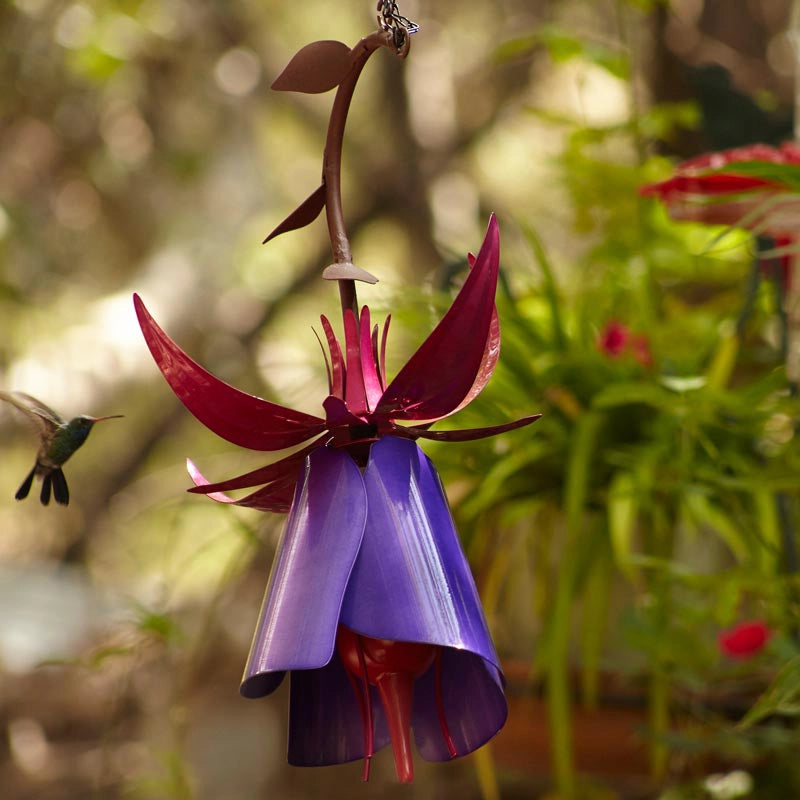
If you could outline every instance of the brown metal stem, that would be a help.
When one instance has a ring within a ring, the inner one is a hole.
[[[380,30],[362,39],[351,51],[352,65],[349,73],[339,85],[332,108],[327,135],[323,163],[323,182],[325,186],[325,207],[334,263],[352,263],[352,255],[345,227],[341,197],[341,166],[343,137],[348,112],[356,84],[363,68],[371,54],[380,47],[388,47],[403,57],[407,51],[407,45],[399,51],[395,48],[391,32]],[[358,306],[354,279],[339,279],[339,287],[342,310],[351,309],[358,316]]]

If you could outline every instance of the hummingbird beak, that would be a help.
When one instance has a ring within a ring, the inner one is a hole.
[[[91,422],[95,423],[110,419],[121,418],[125,415],[108,415],[110,416],[93,417]]]

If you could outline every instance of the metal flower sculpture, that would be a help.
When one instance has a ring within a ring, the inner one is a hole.
[[[800,218],[800,148],[793,143],[785,143],[779,147],[757,144],[704,154],[678,165],[674,175],[665,181],[645,185],[640,190],[643,195],[657,197],[664,203],[671,217],[678,220],[690,220],[711,224],[742,226],[756,233],[776,237],[795,236]]]
[[[272,88],[321,92],[338,85],[328,133],[321,187],[267,238],[309,223],[326,207],[335,261],[323,275],[339,282],[343,311],[344,347],[340,344],[328,319],[322,317],[330,392],[322,404],[325,418],[293,410],[244,393],[219,380],[190,359],[157,325],[137,296],[135,307],[150,351],[176,395],[203,424],[228,441],[246,448],[271,451],[305,445],[277,462],[229,480],[210,484],[190,461],[193,489],[220,502],[290,514],[272,569],[240,692],[251,699],[271,693],[291,673],[288,762],[297,765],[325,765],[363,758],[366,781],[373,754],[391,741],[399,781],[413,780],[410,727],[422,757],[435,762],[467,754],[489,740],[503,726],[507,713],[501,669],[438,475],[415,441],[419,438],[456,441],[488,436],[532,423],[539,415],[485,429],[435,431],[429,426],[468,404],[487,384],[499,357],[500,331],[494,300],[499,264],[499,233],[494,216],[467,278],[448,312],[392,381],[387,380],[385,363],[388,317],[380,335],[366,306],[358,310],[354,280],[376,280],[353,265],[341,213],[339,170],[345,117],[358,75],[371,52],[384,46],[405,57],[413,24],[398,15],[395,3],[379,3],[380,29],[350,50],[337,42],[318,42],[300,50]],[[229,490],[261,486],[238,501],[226,495]]]

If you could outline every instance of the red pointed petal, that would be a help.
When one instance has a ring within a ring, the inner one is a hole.
[[[529,425],[541,418],[541,413],[503,424],[472,429],[468,429],[437,431],[431,431],[424,427],[392,425],[392,435],[411,439],[422,438],[431,440],[456,442],[473,440],[492,436]]]
[[[383,392],[375,363],[371,332],[370,313],[368,307],[364,306],[361,313],[360,324],[360,349],[362,373],[367,404],[369,409],[374,409],[381,397]]]
[[[235,502],[236,505],[266,512],[279,513],[287,513],[291,508],[297,480],[287,478],[273,483]]]
[[[386,387],[385,378],[380,369],[379,334],[379,327],[376,323],[372,328],[371,339],[372,356],[375,366],[381,388],[381,394]]]
[[[331,394],[333,390],[333,385],[331,367],[327,352],[316,330],[312,329],[321,349],[325,365],[328,385],[328,393]]]
[[[388,382],[388,377],[386,367],[386,353],[388,332],[392,315],[388,314],[386,318],[381,336],[380,353],[380,357],[379,361],[380,365],[380,372],[384,385],[384,391]]]
[[[479,379],[492,324],[495,294],[499,265],[499,234],[496,218],[492,215],[484,241],[474,266],[448,312],[387,388],[375,411],[382,416],[399,419],[434,419],[446,416],[459,407]]]
[[[220,491],[227,491],[261,485],[288,477],[296,481],[297,474],[306,456],[323,445],[329,434],[325,434],[315,440],[305,447],[286,457],[270,464],[239,476],[211,484],[205,478],[200,484],[195,480],[196,486],[187,490],[192,493],[209,494]],[[194,481],[195,473],[190,470],[190,474]]]
[[[190,458],[186,460],[187,470],[196,487],[204,487],[210,485],[206,478],[202,474]],[[209,491],[208,496],[218,502],[231,504],[236,503],[234,499],[229,497],[221,492],[213,492]]]
[[[345,385],[345,399],[347,406],[353,414],[359,415],[367,413],[368,407],[365,391],[361,360],[361,350],[358,326],[354,313],[351,309],[346,309],[343,316],[345,335],[345,345],[347,361],[347,379]]]
[[[297,475],[292,477],[287,475],[265,487],[243,498],[236,500],[221,492],[209,492],[207,496],[218,502],[252,508],[265,512],[286,513],[290,509],[297,479]],[[199,489],[210,485],[207,480],[192,462],[187,459],[187,468],[192,479]]]
[[[346,373],[343,355],[339,343],[334,334],[331,324],[325,316],[321,315],[320,319],[325,333],[331,355],[332,375],[332,387],[331,394],[343,400]]]
[[[177,396],[197,419],[216,434],[237,445],[257,450],[277,450],[295,446],[320,433],[325,429],[325,422],[320,418],[290,409],[242,392],[217,378],[196,363],[170,339],[151,317],[138,295],[134,295],[135,308],[146,342],[157,365]]]

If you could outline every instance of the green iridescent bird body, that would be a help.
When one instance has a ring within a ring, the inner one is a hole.
[[[42,480],[40,499],[44,506],[50,502],[51,491],[57,503],[66,506],[69,502],[69,489],[61,467],[86,440],[94,424],[99,421],[119,417],[117,414],[109,417],[93,417],[86,415],[81,415],[68,421],[56,412],[34,397],[20,392],[8,393],[0,391],[0,399],[10,403],[27,416],[37,427],[40,439],[40,445],[34,465],[15,494],[16,500],[21,500],[28,496],[34,477],[39,476]]]

